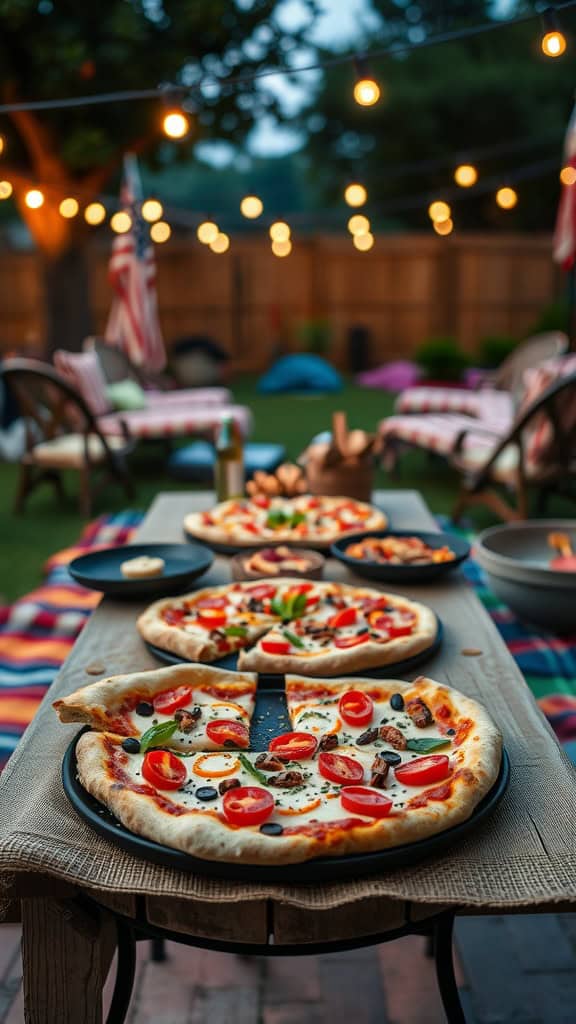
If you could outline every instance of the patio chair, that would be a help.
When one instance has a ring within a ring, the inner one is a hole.
[[[536,335],[519,344],[494,373],[488,375],[483,379],[480,389],[476,391],[460,388],[428,387],[424,386],[408,388],[399,395],[395,404],[395,413],[400,415],[425,413],[460,414],[474,417],[490,424],[497,422],[500,427],[511,427],[522,391],[524,370],[535,367],[552,358],[560,357],[568,351],[569,341],[568,336],[559,331]]]
[[[18,404],[25,423],[26,447],[20,461],[20,475],[14,511],[21,512],[30,493],[42,482],[51,482],[60,498],[64,497],[62,474],[65,470],[76,470],[80,477],[80,509],[83,516],[89,518],[96,490],[93,485],[94,474],[98,471],[122,484],[128,497],[132,499],[134,492],[125,458],[134,449],[134,443],[125,427],[121,436],[109,437],[105,435],[81,394],[77,391],[50,366],[35,360],[13,359],[4,362],[0,371]]]

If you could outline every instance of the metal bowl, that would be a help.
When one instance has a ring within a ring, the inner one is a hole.
[[[556,633],[576,632],[576,572],[563,572],[549,568],[554,554],[548,542],[550,532],[558,531],[568,534],[576,550],[576,520],[535,520],[492,527],[482,532],[477,540],[475,550],[476,558],[486,573],[491,590],[521,618]]]

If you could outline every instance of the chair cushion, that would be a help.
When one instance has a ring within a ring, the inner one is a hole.
[[[111,407],[106,392],[106,381],[101,369],[98,359],[94,351],[89,351],[78,353],[59,350],[54,353],[54,363],[57,370],[83,398],[93,415],[97,416],[107,413]]]
[[[168,462],[168,472],[177,479],[204,481],[212,480],[215,460],[215,452],[212,444],[202,441],[198,441],[179,449],[172,454]],[[286,449],[281,444],[267,443],[249,443],[244,446],[244,464],[246,477],[250,477],[257,471],[272,473],[286,459]]]
[[[115,410],[124,411],[131,411],[145,409],[147,404],[146,396],[144,391],[136,381],[128,378],[124,380],[108,384],[106,389],[106,393],[110,403]]]
[[[209,408],[202,407],[168,406],[107,415],[99,419],[100,430],[107,435],[122,435],[122,421],[126,424],[131,435],[137,439],[157,440],[213,433],[219,425],[223,414],[227,413],[234,417],[244,437],[250,433],[252,426],[252,418],[250,410],[243,406],[216,406]]]
[[[233,403],[233,395],[227,388],[214,387],[210,388],[190,388],[165,391],[155,390],[146,390],[144,394],[147,408],[155,409],[186,405],[194,407],[200,406],[205,407],[219,407]]]
[[[258,392],[269,394],[295,391],[312,392],[334,392],[342,389],[342,380],[339,373],[327,362],[317,355],[302,353],[282,357],[270,368],[258,382]]]
[[[475,418],[459,415],[424,414],[386,417],[379,425],[379,433],[385,442],[398,441],[444,455],[450,455],[461,431],[472,431],[479,424]],[[492,449],[495,439],[489,437],[485,439],[481,434],[473,435],[474,441],[468,441],[468,434],[467,442],[488,452]]]
[[[81,469],[85,463],[85,436],[81,434],[66,434],[38,444],[24,456],[24,461],[49,469]],[[91,462],[96,463],[102,463],[106,457],[106,453],[100,437],[91,433],[88,437],[88,449]],[[125,439],[118,437],[106,437],[107,443],[111,449],[118,450],[125,447]]]
[[[398,414],[427,413],[453,413],[477,418],[493,427],[505,431],[511,426],[514,416],[514,408],[511,395],[507,392],[488,388],[477,392],[457,388],[423,387],[407,389],[399,396],[395,404],[395,410]]]
[[[576,354],[548,360],[536,367],[527,369],[524,373],[524,388],[520,410],[520,415],[543,395],[545,391],[555,383],[576,372]],[[525,456],[527,469],[532,474],[538,474],[539,468],[543,468],[553,454],[554,431],[550,419],[546,413],[542,412],[533,418],[524,432]],[[561,418],[564,429],[573,433],[576,429],[576,386],[560,396],[555,404],[556,414]]]

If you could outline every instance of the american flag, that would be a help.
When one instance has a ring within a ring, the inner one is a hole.
[[[124,174],[121,192],[122,207],[131,215],[132,227],[128,232],[115,236],[109,267],[109,279],[115,294],[105,334],[106,340],[121,349],[136,366],[145,366],[154,372],[162,371],[166,363],[166,354],[158,317],[155,260],[148,226],[141,214],[142,191],[137,160],[133,154],[126,154],[124,161]]]
[[[555,230],[553,254],[554,260],[566,270],[572,269],[576,262],[576,183],[563,185],[561,198],[558,211]],[[570,167],[576,172],[576,105],[569,122],[564,145],[563,167]]]

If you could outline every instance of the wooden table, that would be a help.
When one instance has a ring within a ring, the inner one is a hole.
[[[403,870],[390,879],[376,880],[367,896],[350,898],[344,886],[331,888],[332,903],[324,906],[321,892],[313,907],[306,905],[306,894],[290,893],[279,899],[266,890],[235,902],[219,901],[209,890],[178,895],[178,872],[167,872],[162,892],[149,891],[145,863],[135,865],[142,882],[112,889],[94,884],[89,852],[82,870],[83,885],[63,880],[50,855],[39,857],[27,849],[15,827],[17,792],[25,793],[27,766],[36,753],[33,725],[21,742],[11,769],[0,782],[0,877],[14,917],[20,907],[23,927],[24,985],[27,1023],[41,1024],[101,1024],[101,991],[115,945],[114,915],[139,920],[217,949],[243,941],[252,951],[270,952],[271,935],[277,953],[287,952],[299,944],[373,942],[385,932],[392,934],[410,924],[440,919],[446,908],[458,909],[445,882],[439,881],[437,899],[402,896]],[[512,757],[528,775],[533,767],[521,744],[528,729],[532,729],[544,764],[563,764],[554,736],[541,719],[520,673],[471,589],[457,572],[445,582],[397,590],[431,605],[445,623],[442,649],[426,667],[426,673],[483,698],[496,717],[508,713],[506,740]],[[523,837],[527,858],[534,861],[534,901],[512,876],[509,898],[493,897],[471,892],[465,901],[477,912],[573,910],[576,905],[571,825],[576,809],[565,777],[560,822],[549,816],[545,790],[540,805],[531,808]],[[89,621],[51,689],[49,701],[99,677],[158,665],[136,636],[133,623],[144,605],[104,599]],[[136,538],[138,542],[171,542],[181,540],[184,513],[211,506],[212,494],[159,494]],[[376,500],[389,514],[392,526],[401,529],[435,529],[434,520],[416,491],[377,493]],[[550,891],[541,877],[553,840],[566,827],[566,864],[556,857]],[[56,838],[65,803],[63,795],[52,807],[34,807],[26,822],[26,834],[34,837],[35,817],[52,814]],[[229,579],[228,559],[218,557],[201,585],[223,583]],[[345,567],[331,560],[325,576],[340,579],[354,579]],[[77,828],[79,844],[87,827],[72,817],[61,830],[66,837]],[[74,731],[54,732],[60,749],[64,749]],[[497,839],[484,870],[489,877],[498,849]],[[510,700],[517,701],[518,715],[509,716]],[[57,773],[59,764],[47,762],[45,772]],[[506,829],[506,813],[501,815],[497,827]],[[454,1009],[451,1020],[464,1020]],[[449,945],[450,931],[441,940]],[[299,952],[315,948],[306,944]]]

